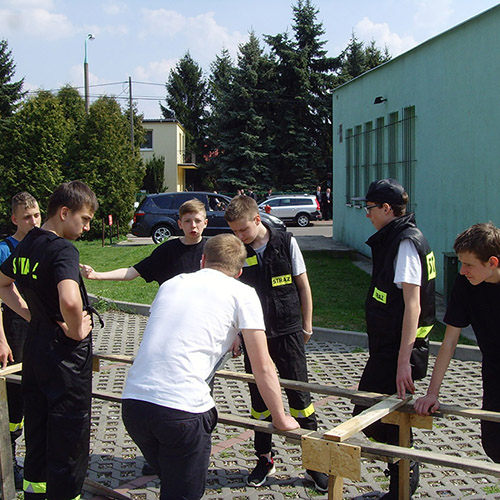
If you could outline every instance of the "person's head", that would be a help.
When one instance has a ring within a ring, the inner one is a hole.
[[[224,217],[234,234],[245,244],[251,244],[257,236],[261,225],[261,219],[256,201],[252,198],[244,195],[240,195],[233,198],[226,209]]]
[[[196,243],[201,240],[203,232],[207,225],[208,221],[206,215],[206,209],[204,203],[195,198],[183,203],[179,209],[179,213],[178,226],[183,232],[187,243]]]
[[[405,216],[408,199],[408,195],[401,184],[394,179],[386,178],[371,183],[365,197],[353,198],[353,200],[360,201],[366,201],[366,215],[371,221],[375,228],[379,230],[396,217]]]
[[[41,216],[39,206],[36,199],[29,192],[20,192],[13,196],[12,201],[12,210],[11,221],[16,227],[17,225],[16,236],[23,238],[32,228],[40,226]]]
[[[500,259],[500,229],[490,222],[474,224],[464,231],[456,238],[454,245],[454,249],[461,263],[460,274],[464,275],[469,280],[471,284],[476,285],[484,281],[491,283],[498,283],[500,280],[500,271],[499,267]]]
[[[83,182],[77,180],[61,184],[52,194],[49,200],[47,216],[49,220],[55,220],[62,233],[59,235],[71,240],[75,240],[90,229],[90,222],[94,214],[98,207],[98,201],[93,191]]]
[[[209,239],[205,245],[202,260],[202,267],[214,269],[218,270],[232,277],[239,277],[246,258],[247,253],[243,243],[235,236],[227,233],[217,235]]]
[[[319,185],[318,184],[317,189],[318,192],[321,191],[321,186]]]

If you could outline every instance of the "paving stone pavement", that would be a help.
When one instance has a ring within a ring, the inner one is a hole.
[[[256,489],[245,486],[245,478],[255,462],[252,443],[252,432],[241,428],[219,424],[213,435],[213,451],[204,499],[221,500],[254,500],[327,498],[327,494],[318,494],[304,478],[299,444],[285,442],[279,435],[275,439],[277,473],[265,485]],[[154,477],[141,477],[142,455],[124,429],[121,419],[120,404],[94,399],[93,406],[91,440],[91,453],[88,477],[139,500],[157,500],[159,493],[159,481]],[[423,464],[421,468],[421,486],[412,498],[453,499],[500,499],[500,480],[494,477]],[[367,357],[367,353],[351,346],[333,342],[312,340],[306,345],[311,382],[354,389]],[[472,457],[486,460],[481,447],[478,421],[451,416],[436,420],[433,431],[415,430],[415,447],[450,454],[460,457]],[[147,320],[145,316],[116,312],[104,313],[106,327],[102,330],[97,330],[94,336],[95,352],[133,355],[137,350]],[[452,360],[443,388],[442,401],[467,406],[480,406],[481,384],[479,363]],[[215,398],[219,411],[248,416],[249,398],[247,385],[238,381],[217,379],[215,386]],[[388,481],[383,472],[385,463],[363,460],[361,482],[344,481],[344,498],[349,499],[369,491],[387,489]],[[313,395],[321,429],[327,430],[349,418],[352,406],[349,400]],[[94,389],[120,394],[127,374],[128,364],[101,361],[101,371],[94,374]],[[227,370],[244,371],[241,358],[237,358],[226,365]],[[422,394],[429,382],[429,377],[418,383],[418,392]],[[84,492],[84,498],[98,500],[91,492]]]

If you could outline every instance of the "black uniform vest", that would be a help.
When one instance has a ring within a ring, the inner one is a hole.
[[[270,238],[264,251],[262,265],[259,266],[258,258],[252,247],[246,244],[247,258],[240,280],[245,283],[255,288],[260,299],[263,308],[267,337],[274,337],[294,333],[302,329],[302,319],[299,295],[292,274],[292,263],[290,251],[291,233],[284,232],[278,232],[267,226],[266,227],[270,234]]]
[[[372,248],[373,267],[372,278],[366,301],[366,316],[370,353],[385,351],[398,351],[400,346],[404,307],[403,292],[394,283],[394,261],[397,255],[400,243],[404,239],[410,239],[416,247],[422,265],[422,282],[420,288],[420,301],[421,311],[418,324],[417,338],[426,338],[435,320],[435,283],[436,271],[434,255],[426,239],[420,230],[416,227],[413,214],[407,214],[393,220],[368,239],[367,244]]]

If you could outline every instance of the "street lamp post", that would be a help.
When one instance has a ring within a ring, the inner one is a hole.
[[[91,39],[91,41],[95,39],[95,36],[92,34],[88,34],[85,40],[85,46],[84,69],[84,77],[85,99],[85,109],[87,114],[89,110],[89,77],[88,70],[87,47],[87,41]]]

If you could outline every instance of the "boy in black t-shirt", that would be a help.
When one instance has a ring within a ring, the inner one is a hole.
[[[437,411],[440,405],[438,398],[441,384],[450,361],[454,353],[462,328],[472,324],[483,358],[482,365],[483,393],[483,409],[500,413],[500,392],[497,387],[500,376],[500,325],[495,313],[500,303],[500,230],[491,223],[474,224],[458,236],[454,245],[454,249],[461,263],[460,275],[457,276],[444,319],[447,326],[445,336],[437,357],[426,396],[419,398],[415,403],[415,410],[422,415],[428,415]],[[482,445],[487,455],[496,463],[500,463],[500,423],[481,420]]]
[[[19,244],[15,252],[0,267],[0,297],[13,310],[30,321],[29,332],[24,346],[22,387],[25,406],[25,428],[26,454],[24,466],[24,498],[28,500],[43,498],[76,498],[80,495],[88,463],[90,430],[92,342],[91,338],[92,318],[84,309],[89,303],[80,275],[78,249],[66,240],[75,240],[90,229],[90,222],[98,205],[95,195],[83,182],[74,181],[60,185],[49,199],[47,220],[41,228],[33,228]],[[26,301],[20,297],[14,285],[14,280]]]
[[[199,270],[204,245],[206,240],[201,237],[208,223],[205,206],[199,199],[193,199],[185,202],[180,206],[178,224],[184,233],[183,237],[164,242],[147,257],[132,267],[116,269],[108,272],[97,272],[91,266],[85,265],[81,266],[82,273],[85,278],[99,280],[116,280],[125,281],[132,280],[140,276],[147,282],[157,281],[159,285],[176,275],[187,272],[193,272]]]

